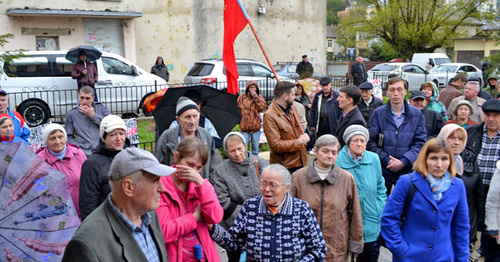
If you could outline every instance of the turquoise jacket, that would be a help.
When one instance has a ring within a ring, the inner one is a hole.
[[[426,106],[425,108],[431,110],[435,111],[440,115],[441,115],[443,119],[446,123],[449,119],[446,113],[446,108],[442,102],[436,100],[439,95],[439,91],[435,83],[431,81],[431,82],[428,83],[431,83],[433,87],[433,93],[430,98],[430,100]]]
[[[361,208],[363,224],[363,238],[365,243],[373,242],[376,241],[380,233],[381,227],[381,217],[387,199],[385,181],[382,175],[382,171],[380,161],[378,155],[369,151],[365,151],[362,159],[358,164],[351,158],[347,151],[347,145],[342,148],[339,154],[335,164],[351,173],[354,177],[358,192]]]

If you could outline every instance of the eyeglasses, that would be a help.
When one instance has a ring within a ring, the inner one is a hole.
[[[273,191],[277,190],[280,185],[274,182],[263,181],[259,181],[258,185],[261,190],[263,190],[269,186],[270,190]]]

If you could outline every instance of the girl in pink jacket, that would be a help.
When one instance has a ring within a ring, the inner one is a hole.
[[[174,163],[177,170],[173,175],[160,178],[166,190],[161,196],[160,206],[157,210],[165,241],[168,256],[170,261],[220,261],[215,245],[210,236],[207,225],[217,224],[223,219],[223,211],[213,187],[208,180],[201,177],[200,173],[208,158],[208,151],[202,141],[197,138],[185,138],[179,144],[174,155]]]

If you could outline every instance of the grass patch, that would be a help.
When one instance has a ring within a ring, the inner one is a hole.
[[[153,118],[139,118],[141,119],[137,119],[137,124],[139,141],[142,143],[142,142],[146,142],[155,141],[155,126],[156,126]]]

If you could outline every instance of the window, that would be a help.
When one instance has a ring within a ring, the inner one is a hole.
[[[74,63],[73,63],[65,58],[66,57],[62,56],[60,57],[56,57],[53,69],[53,75],[56,77],[71,76],[71,73],[74,66]]]
[[[254,74],[254,76],[259,77],[267,77],[271,75],[273,73],[266,68],[260,65],[256,64],[252,64],[251,66]]]
[[[206,76],[211,74],[214,67],[214,65],[213,64],[197,63],[192,67],[192,68],[187,75],[190,76]]]
[[[327,46],[328,48],[332,48],[333,46],[333,40],[328,40],[327,42]]]
[[[291,73],[295,73],[296,71],[296,65],[290,65],[288,68],[288,72]]]
[[[50,77],[51,73],[47,57],[23,57],[12,60],[10,63],[4,65],[4,69],[5,73],[9,76],[26,77],[36,77],[45,76]]]
[[[58,36],[52,36],[48,37],[44,36],[36,36],[36,50],[39,51],[59,50],[59,41]]]
[[[110,74],[127,75],[134,75],[134,71],[130,65],[126,64],[123,62],[114,58],[108,57],[102,57],[102,61],[103,65],[105,71]]]
[[[253,76],[252,71],[250,67],[247,63],[237,63],[237,68],[239,76]],[[226,73],[224,68],[224,74]]]

